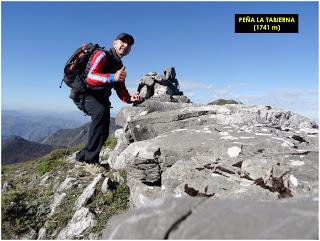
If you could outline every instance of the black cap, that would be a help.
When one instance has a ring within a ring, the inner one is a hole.
[[[128,39],[131,43],[132,46],[134,43],[134,38],[129,34],[125,33],[121,33],[117,36],[116,40],[119,40]]]

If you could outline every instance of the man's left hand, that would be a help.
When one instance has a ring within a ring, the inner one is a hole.
[[[142,99],[141,96],[137,95],[132,95],[130,99],[132,102],[137,103],[141,102]]]

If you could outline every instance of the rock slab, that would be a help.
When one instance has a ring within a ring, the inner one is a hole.
[[[287,199],[272,201],[253,201],[229,200],[209,198],[187,198],[173,199],[165,201],[159,201],[151,207],[141,208],[119,216],[112,217],[103,233],[102,239],[318,239],[318,198],[306,197],[302,198]]]

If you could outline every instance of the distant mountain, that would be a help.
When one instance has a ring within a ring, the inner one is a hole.
[[[1,128],[2,134],[2,138],[6,139],[6,136],[13,136],[11,135],[19,136],[27,140],[34,141],[38,141],[43,138],[52,134],[60,129],[73,128],[79,127],[80,125],[84,123],[79,113],[79,120],[72,119],[60,117],[55,117],[48,115],[40,115],[29,113],[14,111],[2,111],[2,124]]]
[[[64,146],[69,147],[78,145],[83,144],[85,144],[87,140],[89,128],[89,123],[86,124],[74,129],[63,129],[59,130],[53,134],[41,140],[40,143],[44,144],[53,145]],[[113,135],[115,131],[121,127],[115,124],[115,118],[111,117],[110,119],[109,136]]]
[[[1,152],[1,159],[2,165],[15,163],[22,162],[34,159],[47,154],[51,152],[53,149],[57,149],[59,147],[50,146],[52,145],[41,144],[34,142],[29,141],[17,136],[12,136],[7,138],[5,142],[2,143],[1,147],[2,151]]]
[[[233,104],[243,104],[242,102],[230,99],[229,100],[225,99],[218,99],[212,102],[208,103],[208,105],[218,105]]]
[[[5,142],[10,139],[10,136],[5,135],[1,135],[1,144],[7,143]]]

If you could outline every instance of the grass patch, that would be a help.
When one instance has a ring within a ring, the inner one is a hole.
[[[114,150],[117,144],[117,138],[113,137],[109,137],[106,142],[105,142],[103,146],[104,148],[108,147],[112,150]]]
[[[52,187],[48,187],[45,189],[41,189],[35,186],[23,189],[19,187],[17,188],[13,188],[2,193],[1,216],[2,221],[1,230],[1,239],[16,239],[16,236],[22,235],[32,229],[34,229],[37,233],[44,224],[47,218],[47,214],[48,214],[50,210],[49,205],[51,199],[52,191]]]
[[[30,174],[35,172],[36,169],[37,173],[37,174],[42,175],[49,171],[50,171],[63,165],[64,163],[64,158],[73,153],[83,148],[84,145],[80,145],[71,148],[61,149],[57,149],[42,157],[38,158],[34,160],[18,163],[12,164],[10,164],[2,166],[1,171],[2,175],[10,176],[12,175],[19,170],[22,172],[25,171]]]
[[[79,145],[77,146],[68,148],[58,149],[54,150],[47,155],[43,157],[39,158],[43,160],[61,159],[62,159],[71,154],[83,148],[85,146],[83,145]]]
[[[51,159],[44,161],[40,162],[38,166],[37,165],[37,170],[40,175],[44,175],[46,173],[62,166],[63,162],[64,161],[60,159],[56,159],[50,160]]]
[[[54,185],[61,181],[61,179],[65,178],[65,172],[70,164],[64,161],[64,157],[71,154],[80,147],[74,147],[76,148],[60,149],[55,150],[43,157],[30,161],[2,166],[2,182],[8,182],[11,188],[5,191],[2,191],[1,199],[2,203],[1,208],[1,214],[2,222],[1,231],[3,239],[18,239],[33,228],[37,233],[41,227],[45,224],[50,208],[49,208],[54,192]],[[43,186],[39,185],[42,175],[50,171],[59,172],[63,171],[56,181],[51,180],[48,185]]]
[[[2,191],[1,204],[2,218],[1,239],[20,239],[32,229],[38,233],[41,227],[47,228],[47,239],[55,239],[61,230],[66,226],[73,216],[75,212],[73,208],[77,199],[82,192],[84,188],[90,184],[93,178],[82,166],[74,166],[73,162],[65,161],[65,157],[80,149],[82,146],[73,148],[55,150],[43,157],[27,162],[8,165],[2,167],[2,182],[9,182],[10,189]],[[76,238],[88,238],[90,233],[94,233],[101,238],[102,232],[109,218],[114,215],[128,209],[128,202],[130,193],[127,184],[125,169],[119,172],[124,181],[115,184],[111,190],[104,195],[101,191],[102,182],[99,183],[95,194],[86,206],[94,213],[96,214],[97,224],[92,230],[88,230],[82,235]],[[76,181],[72,187],[65,191],[66,197],[56,209],[54,215],[49,218],[50,206],[55,192],[66,176],[75,177]],[[110,138],[106,143],[107,147],[114,148],[117,142],[116,138]],[[39,185],[42,179],[42,175],[49,172],[49,178],[47,182]],[[104,174],[112,179],[116,178],[109,172]]]

